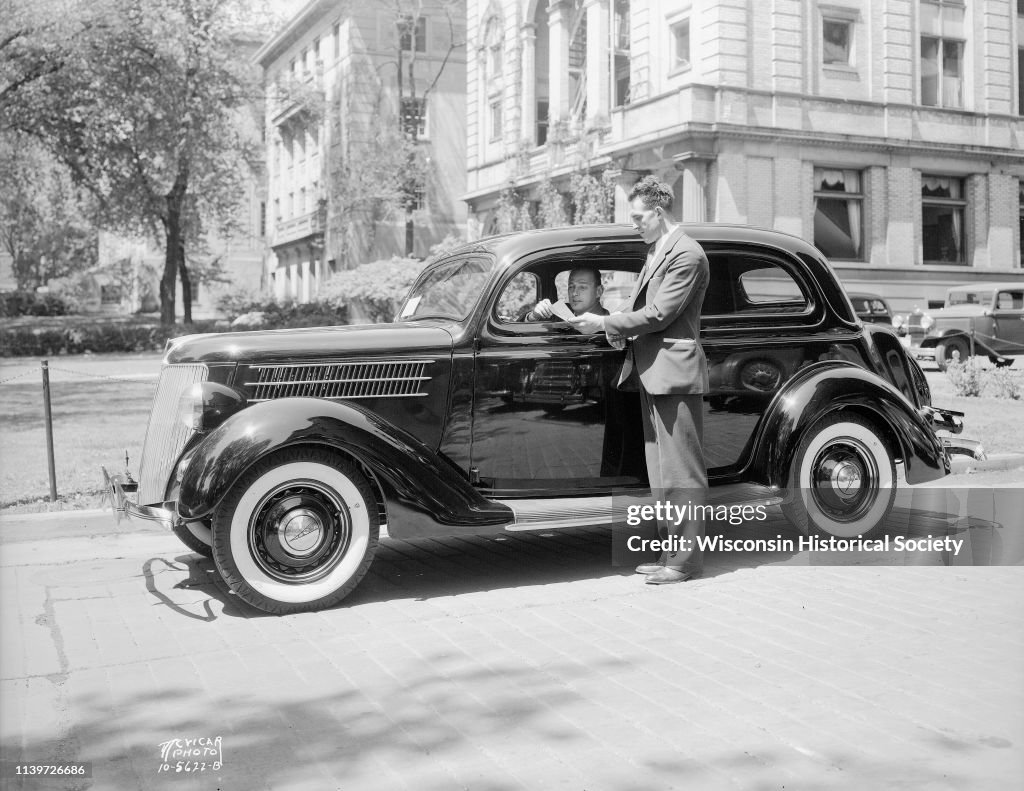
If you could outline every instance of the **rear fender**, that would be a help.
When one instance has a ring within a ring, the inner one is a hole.
[[[415,512],[440,525],[476,528],[507,523],[515,519],[510,509],[482,497],[451,464],[406,431],[387,423],[376,414],[351,403],[339,403],[313,398],[288,398],[256,404],[235,415],[211,432],[196,448],[181,481],[176,510],[184,520],[208,519],[240,476],[254,464],[277,450],[301,444],[331,447],[365,464],[380,481],[387,497],[403,504],[402,512]]]
[[[823,417],[839,410],[849,410],[873,421],[889,441],[891,450],[903,460],[907,483],[915,484],[939,478],[949,473],[949,461],[940,441],[926,420],[906,398],[889,383],[863,368],[846,362],[830,361],[808,366],[791,379],[772,401],[755,436],[752,470],[762,471],[768,485],[784,488],[788,485],[788,474],[798,445],[805,432]]]

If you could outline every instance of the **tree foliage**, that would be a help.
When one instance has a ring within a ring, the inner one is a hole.
[[[199,254],[207,231],[229,232],[235,218],[243,178],[255,144],[256,124],[247,112],[256,97],[254,74],[248,64],[247,50],[257,43],[240,30],[246,6],[239,0],[99,0],[95,2],[66,2],[66,13],[74,12],[74,37],[54,39],[53,27],[37,26],[19,38],[18,57],[4,67],[4,85],[13,100],[1,111],[4,124],[36,137],[68,165],[75,180],[97,198],[105,225],[120,232],[144,233],[165,245],[165,261],[160,290],[162,322],[174,322],[176,277],[182,276],[186,321],[190,321],[188,256]],[[38,75],[26,83],[24,75]]]
[[[21,135],[0,132],[0,245],[12,258],[14,276],[19,289],[32,290],[50,280],[88,269],[96,263],[97,234],[89,213],[89,205],[73,184],[67,171],[36,142]]]

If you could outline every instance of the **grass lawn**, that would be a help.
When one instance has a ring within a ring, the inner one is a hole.
[[[0,510],[35,511],[101,507],[103,503],[101,464],[113,471],[123,470],[125,449],[130,455],[132,472],[137,475],[148,417],[156,385],[160,355],[93,355],[50,360],[56,474],[59,502],[50,505],[39,364],[38,360],[4,360],[0,365],[0,382],[23,372],[21,377],[0,385],[0,398],[4,407],[0,420]],[[982,441],[988,453],[1024,452],[1024,401],[988,398],[956,398],[947,376],[934,370],[927,373],[935,405],[965,412],[964,436]]]

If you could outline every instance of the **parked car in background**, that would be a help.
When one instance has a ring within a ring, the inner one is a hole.
[[[854,311],[862,321],[889,326],[893,326],[893,314],[886,300],[880,296],[875,294],[862,292],[847,292],[854,307]]]
[[[505,235],[467,244],[424,267],[393,324],[189,336],[169,343],[146,435],[138,484],[122,475],[107,478],[117,512],[158,521],[173,530],[189,548],[213,558],[220,574],[238,598],[266,611],[284,613],[332,606],[353,590],[372,562],[383,524],[392,538],[492,534],[609,524],[621,518],[622,496],[651,500],[643,447],[639,394],[615,387],[626,352],[609,345],[604,334],[582,335],[562,321],[524,322],[521,316],[540,299],[558,300],[568,271],[583,264],[599,268],[603,281],[621,290],[637,278],[648,249],[630,226],[578,226]],[[958,414],[933,407],[925,375],[890,329],[859,321],[828,263],[812,244],[780,232],[706,223],[686,227],[708,253],[711,278],[703,304],[701,337],[712,387],[704,400],[705,452],[713,504],[777,503],[800,530],[854,538],[883,526],[896,496],[898,462],[912,485],[949,473],[949,452],[981,455],[977,444],[935,432],[962,430]]]
[[[956,357],[965,362],[970,355],[987,356],[996,366],[1008,366],[1014,363],[1013,355],[1024,354],[1024,284],[991,282],[956,286],[948,289],[944,308],[918,312],[917,316],[897,317],[897,322],[909,330],[911,352],[918,358],[934,360],[941,371]]]

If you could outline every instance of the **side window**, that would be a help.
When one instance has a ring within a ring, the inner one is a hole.
[[[516,275],[506,286],[498,300],[496,310],[498,320],[504,322],[512,322],[521,320],[526,313],[534,306],[539,299],[539,280],[535,272],[525,271]]]
[[[702,316],[744,316],[755,317],[777,314],[804,314],[810,307],[808,297],[797,280],[782,264],[769,258],[736,252],[709,252],[710,280],[702,308]]]
[[[739,296],[755,309],[759,310],[763,307],[772,308],[780,307],[788,312],[795,308],[798,312],[806,306],[802,292],[791,276],[781,268],[771,265],[762,265],[742,273],[739,278]]]
[[[1024,309],[1024,292],[1016,292],[1002,291],[998,293],[997,304],[997,308],[1001,310],[1019,310]]]

